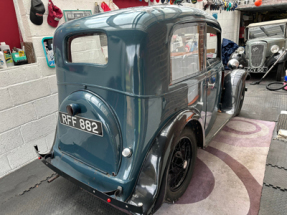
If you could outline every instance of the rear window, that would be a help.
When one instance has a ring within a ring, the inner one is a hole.
[[[106,34],[102,33],[95,33],[93,34],[87,34],[77,35],[70,38],[69,37],[68,46],[69,47],[68,54],[68,61],[72,63],[88,63],[104,65],[108,63],[108,49],[107,38]]]

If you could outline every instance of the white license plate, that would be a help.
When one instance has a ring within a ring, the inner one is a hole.
[[[78,129],[95,135],[102,136],[103,136],[102,123],[98,121],[84,118],[83,117],[75,116],[71,116],[65,113],[61,112],[59,112],[60,123],[64,125]]]

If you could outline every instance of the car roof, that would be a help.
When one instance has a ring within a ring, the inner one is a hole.
[[[101,13],[67,22],[62,27],[67,27],[74,24],[83,22],[88,23],[92,23],[93,27],[108,30],[112,30],[113,27],[118,26],[117,30],[124,29],[136,29],[145,31],[146,29],[150,27],[150,24],[156,22],[159,24],[176,22],[179,18],[183,19],[184,18],[188,21],[209,21],[215,24],[219,28],[221,29],[219,23],[215,18],[204,11],[199,9],[187,6],[175,5],[158,5],[154,6],[148,6],[134,7]],[[94,25],[97,19],[100,23],[101,21],[101,25]]]
[[[249,24],[247,27],[247,28],[259,26],[266,25],[276,24],[287,23],[287,19],[282,19],[280,20],[268,21],[256,23]]]

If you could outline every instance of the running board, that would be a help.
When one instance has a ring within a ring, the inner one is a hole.
[[[232,117],[232,115],[231,114],[223,113],[217,113],[217,117],[213,125],[213,126],[206,137],[205,142],[205,147],[207,147],[212,140],[225,125],[229,122]]]

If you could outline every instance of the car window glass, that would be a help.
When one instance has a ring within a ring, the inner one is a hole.
[[[204,30],[201,25],[189,24],[184,24],[177,26],[171,38],[170,45],[171,70],[171,82],[184,79],[189,77],[200,71],[202,67],[200,62],[202,58],[200,54],[199,55],[200,46],[199,42],[201,38],[201,43],[203,43],[203,34]],[[199,30],[202,28],[202,31]]]
[[[284,24],[278,25],[279,24],[275,25],[270,25],[254,27],[249,28],[249,39],[252,39],[266,37],[284,37]]]
[[[209,26],[207,26],[206,44],[207,48],[206,53],[207,62],[207,66],[209,66],[210,65],[216,61],[218,61],[218,32],[213,28]]]
[[[74,63],[85,63],[102,64],[107,64],[108,60],[108,54],[107,37],[105,34],[101,33],[95,33],[97,34],[87,35],[78,35],[71,38],[70,39],[70,57],[67,61]]]

